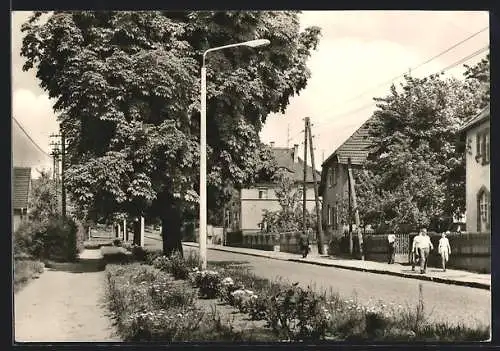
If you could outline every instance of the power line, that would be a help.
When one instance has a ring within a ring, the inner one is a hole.
[[[486,51],[489,49],[489,45],[488,45],[468,55],[440,70],[430,75],[434,75],[438,73],[443,73],[448,70],[457,66]],[[371,102],[355,109],[342,113],[331,116],[334,118],[339,117],[357,112],[358,112],[373,106],[375,102]],[[319,126],[325,126],[335,121],[337,119],[334,119],[317,125]],[[318,136],[322,134],[319,132]]]
[[[486,27],[476,32],[464,39],[456,43],[450,47],[432,57],[410,69],[415,70],[436,59],[447,53],[457,47],[468,41],[483,32],[490,27]],[[404,76],[406,72],[393,77],[368,89],[357,95],[341,102],[342,103],[346,103],[354,100],[362,96],[371,91],[387,84],[391,83],[395,80]]]
[[[15,117],[12,117],[15,122],[23,132],[34,145],[45,155],[50,158],[51,156],[40,147],[32,138],[26,131],[22,126],[17,120]]]

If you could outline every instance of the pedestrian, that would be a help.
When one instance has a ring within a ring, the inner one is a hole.
[[[446,264],[449,258],[449,255],[451,255],[451,247],[449,243],[448,237],[446,236],[450,234],[450,231],[445,232],[447,233],[443,233],[441,239],[439,240],[438,251],[441,256],[442,266],[444,272],[446,272]]]
[[[309,253],[309,237],[306,232],[303,232],[300,237],[300,247],[303,259],[304,258],[306,258],[308,253]]]
[[[422,228],[419,235],[421,236],[420,241],[419,239],[420,253],[419,252],[420,260],[420,271],[421,275],[426,273],[427,264],[430,251],[433,249],[433,245],[431,241],[429,236],[427,234],[427,230],[424,226],[424,228]]]
[[[412,270],[413,271],[415,271],[415,266],[420,259],[420,247],[421,237],[420,233],[413,238],[411,254]]]
[[[388,264],[394,264],[395,258],[395,242],[396,238],[395,234],[391,233],[390,235],[389,233],[387,237],[388,241]]]

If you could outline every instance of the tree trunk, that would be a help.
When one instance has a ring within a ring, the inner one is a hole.
[[[181,229],[182,219],[182,213],[176,206],[171,204],[167,204],[165,209],[161,217],[162,225],[163,253],[167,257],[172,255],[177,250],[183,258],[182,237]]]

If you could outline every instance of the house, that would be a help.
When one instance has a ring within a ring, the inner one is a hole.
[[[13,189],[12,194],[13,220],[13,231],[16,231],[20,224],[28,218],[28,210],[29,196],[31,188],[31,168],[19,167],[14,167],[12,177],[12,185]]]
[[[250,187],[240,189],[235,191],[232,201],[228,204],[225,215],[226,220],[225,225],[228,231],[240,231],[245,232],[260,231],[263,214],[267,211],[277,211],[281,209],[278,199],[275,192],[277,188],[277,184],[272,182],[255,184]],[[288,171],[290,175],[297,185],[297,189],[302,189],[303,185],[304,171],[304,161],[298,157],[298,144],[291,148],[281,148],[275,147],[271,142],[271,150],[279,168]],[[315,203],[313,173],[312,167],[307,166],[306,173],[306,208],[310,212],[315,210]],[[319,184],[320,177],[320,173],[316,171],[316,180]]]
[[[466,228],[467,232],[489,232],[491,229],[491,207],[490,184],[490,107],[489,105],[468,121],[460,130],[462,136],[465,135],[466,145]]]
[[[359,128],[324,161],[322,165],[321,180],[319,193],[323,200],[322,213],[323,224],[326,235],[333,235],[337,236],[342,235],[347,224],[342,221],[342,212],[348,208],[348,164],[350,159],[352,170],[361,167],[366,160],[372,144],[370,139],[368,126],[371,120],[371,118]]]

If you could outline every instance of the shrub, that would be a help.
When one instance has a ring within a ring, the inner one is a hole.
[[[281,337],[291,340],[315,340],[324,339],[327,331],[329,317],[331,317],[325,307],[325,303],[324,299],[316,294],[309,288],[305,290],[299,287],[297,282],[292,285],[284,288],[275,296],[271,297],[267,316],[267,320],[270,327]]]
[[[75,261],[78,255],[79,247],[77,240],[77,226],[74,220],[67,218],[60,217],[56,218],[51,218],[44,222],[36,221],[22,224],[14,234],[14,255],[24,253],[34,258],[51,260],[59,262]]]
[[[173,275],[175,279],[187,279],[189,275],[190,269],[186,264],[185,260],[182,257],[178,252],[174,252],[169,258],[170,262],[170,273]]]
[[[199,288],[200,297],[211,299],[215,298],[219,293],[221,283],[221,279],[219,273],[215,271],[198,271],[195,267],[195,271],[192,273],[194,276],[194,285]]]
[[[41,222],[36,221],[32,222],[23,222],[13,234],[13,244],[14,256],[23,256],[29,258],[37,257],[38,258],[42,257],[44,250],[44,245],[43,236],[46,231],[46,225]]]
[[[37,278],[40,274],[44,272],[44,264],[39,261],[25,260],[14,260],[14,291],[16,292],[33,278]]]

